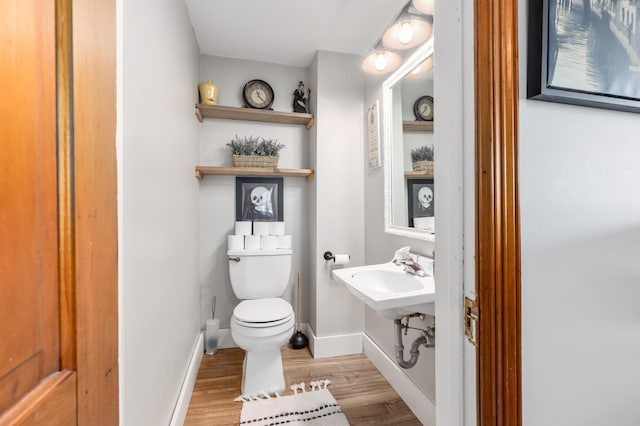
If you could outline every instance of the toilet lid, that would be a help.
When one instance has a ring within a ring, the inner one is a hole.
[[[272,322],[284,319],[292,315],[293,310],[290,304],[284,300],[279,298],[269,298],[265,299],[261,299],[247,300],[243,301],[234,308],[233,315],[239,320],[246,323],[259,323]]]

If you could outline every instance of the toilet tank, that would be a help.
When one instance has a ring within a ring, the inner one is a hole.
[[[281,297],[287,289],[291,271],[291,265],[292,249],[277,249],[275,250],[259,250],[253,251],[231,250],[227,252],[231,285],[235,294],[238,299],[254,299],[276,297]],[[234,258],[240,261],[230,260]]]

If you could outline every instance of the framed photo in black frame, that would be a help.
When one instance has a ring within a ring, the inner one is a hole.
[[[283,221],[283,178],[236,177],[236,220],[241,221],[245,220],[258,221]]]
[[[527,97],[532,99],[635,112],[640,112],[640,26],[637,16],[625,9],[626,2],[607,0],[529,0],[528,64],[527,77]]]
[[[434,209],[434,182],[433,178],[426,178],[424,179],[407,179],[408,218],[408,223],[409,227],[415,227],[414,218],[423,217],[434,217],[435,210]]]

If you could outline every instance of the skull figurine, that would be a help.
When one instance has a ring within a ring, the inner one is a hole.
[[[255,210],[262,213],[271,213],[271,196],[273,188],[267,190],[265,187],[259,186],[254,188],[251,192],[250,197],[252,203]]]
[[[421,188],[418,192],[418,200],[420,204],[421,208],[426,209],[430,208],[431,204],[433,201],[433,192],[430,188],[425,186]]]

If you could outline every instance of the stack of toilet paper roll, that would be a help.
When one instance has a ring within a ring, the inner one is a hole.
[[[228,250],[256,250],[291,249],[292,245],[292,235],[285,235],[285,226],[284,222],[263,222],[237,221],[235,224],[235,235],[228,235]]]

